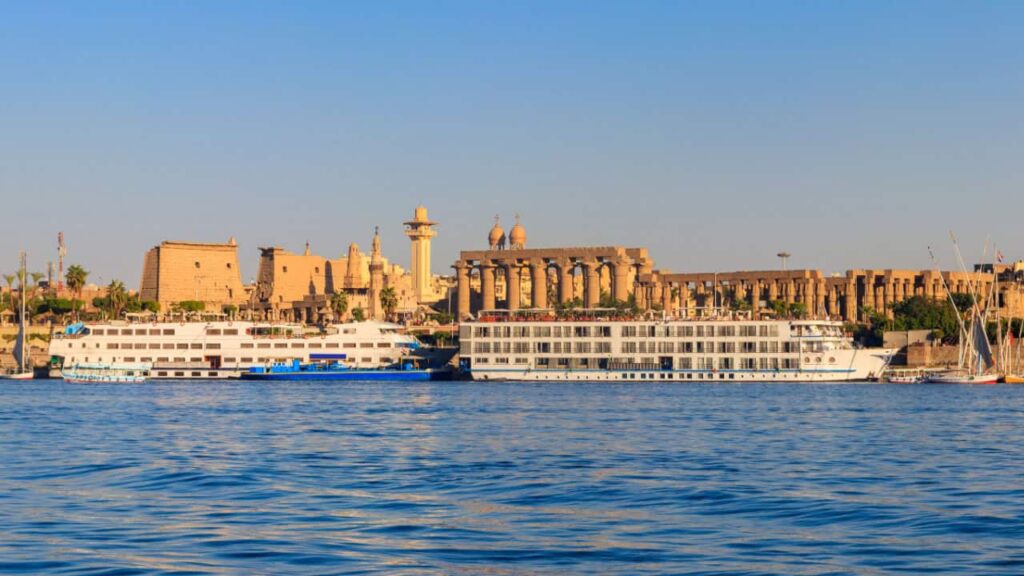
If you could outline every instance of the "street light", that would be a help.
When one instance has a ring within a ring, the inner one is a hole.
[[[782,270],[785,271],[787,270],[787,262],[791,255],[790,253],[784,251],[780,251],[777,255],[782,261]]]

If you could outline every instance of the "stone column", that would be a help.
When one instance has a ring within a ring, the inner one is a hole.
[[[455,265],[457,276],[457,289],[458,293],[457,308],[457,320],[460,321],[470,315],[470,288],[469,267],[466,262],[458,261]]]
[[[848,279],[845,297],[845,308],[844,320],[850,322],[856,322],[860,315],[857,296],[857,283],[856,276],[851,275]]]
[[[492,310],[496,308],[495,297],[495,266],[490,261],[481,263],[480,267],[481,283],[481,294],[482,298],[481,307],[484,310]]]
[[[753,313],[753,318],[756,319],[760,318],[761,284],[761,279],[756,279],[752,281],[751,290],[751,306]]]
[[[547,267],[544,261],[539,259],[531,261],[530,265],[531,283],[532,294],[531,295],[531,304],[533,308],[542,309],[548,307],[547,298]]]
[[[613,273],[612,296],[617,300],[624,301],[628,299],[628,280],[629,272],[633,262],[628,258],[623,258],[613,262]]]
[[[690,296],[689,287],[687,282],[682,282],[679,286],[679,304],[681,311],[681,316],[685,318],[689,316],[689,302]]]
[[[662,295],[663,309],[666,314],[671,316],[674,312],[674,302],[672,296],[673,287],[670,283],[664,282],[662,284]]]
[[[795,300],[794,294],[795,290],[795,285],[794,280],[790,279],[786,280],[785,287],[785,300],[787,304],[793,304]]]
[[[595,260],[588,260],[584,262],[586,308],[596,308],[600,301],[600,264]]]
[[[517,262],[513,261],[505,265],[506,277],[506,293],[507,295],[506,302],[508,310],[517,310],[520,308],[521,294],[521,281],[520,270]]]
[[[567,259],[563,259],[556,262],[559,273],[558,290],[559,301],[564,304],[572,299],[574,288],[573,263]]]
[[[768,299],[773,301],[774,300],[778,300],[778,281],[775,279],[768,279]]]

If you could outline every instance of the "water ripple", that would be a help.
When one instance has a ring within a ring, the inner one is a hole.
[[[80,386],[40,382],[0,385],[0,527],[0,573],[99,575],[164,574],[539,574],[586,573],[653,574],[822,574],[949,573],[1020,574],[1024,568],[1024,387],[735,385],[350,384],[155,383],[142,386]]]

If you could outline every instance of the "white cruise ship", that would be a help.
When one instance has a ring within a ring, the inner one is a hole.
[[[821,382],[865,380],[879,377],[896,351],[891,349],[858,349],[843,332],[842,323],[833,321],[743,320],[545,320],[490,317],[482,321],[466,322],[460,325],[460,367],[475,380],[659,382],[663,381],[768,382]]]
[[[155,323],[115,322],[75,324],[54,335],[50,343],[49,352],[55,368],[98,363],[152,363],[151,378],[236,378],[253,366],[264,366],[274,362],[298,360],[303,363],[324,359],[341,359],[354,368],[376,368],[394,365],[417,352],[421,344],[415,337],[400,333],[399,325],[373,321],[332,325],[323,330],[295,324],[276,324],[245,322],[212,321],[208,322],[161,322]]]

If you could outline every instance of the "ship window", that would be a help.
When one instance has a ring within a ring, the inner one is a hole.
[[[320,343],[308,343],[308,348],[314,349],[318,349],[322,348],[322,344]]]
[[[104,335],[104,333],[103,329],[95,329],[95,328],[90,330],[90,332],[94,335]]]
[[[121,331],[121,335],[132,335],[133,331],[130,329],[122,329]]]
[[[373,347],[373,343],[371,342],[362,342],[364,343],[360,343],[360,348],[371,348]]]
[[[227,336],[231,336],[238,335],[238,330],[236,329],[223,329],[223,334]]]
[[[207,334],[212,335],[221,335],[221,330],[216,328],[212,328],[207,330]]]
[[[385,342],[381,343],[379,343],[377,344],[377,348],[390,348],[392,344]]]
[[[202,362],[202,359],[197,357],[192,357],[191,359],[190,357],[190,362]]]
[[[343,344],[344,349],[345,348],[356,348],[356,346],[357,346],[355,342],[347,342]],[[327,347],[331,347],[329,343]]]
[[[139,359],[142,362],[152,362],[152,358],[150,357],[144,357]]]
[[[161,347],[164,349],[171,350],[175,349],[175,345],[172,343],[166,343]]]
[[[368,363],[372,362],[372,358],[367,357],[363,357],[362,359],[361,357],[361,362]]]
[[[243,363],[250,363],[254,360],[250,357],[243,357],[239,360]]]
[[[197,371],[195,371],[191,373],[191,376],[196,377],[201,377],[202,375],[202,373]]]
[[[163,329],[163,335],[167,336],[171,336],[175,334],[175,330],[173,329]]]
[[[182,363],[186,362],[186,358],[182,357],[175,357],[173,361]]]
[[[135,362],[135,358],[133,357],[125,357],[124,360],[124,362]],[[87,362],[87,359],[86,360]]]
[[[335,342],[328,342],[330,343],[326,343],[326,348],[338,348],[339,346],[339,344]]]
[[[287,348],[287,343],[274,343],[274,348],[277,349]]]
[[[116,343],[107,343],[107,349],[118,349],[118,344]]]
[[[177,349],[188,349],[188,344],[186,343],[178,343],[176,346]]]
[[[134,349],[146,349],[146,344],[144,343],[135,343],[134,345]]]
[[[159,357],[155,360],[158,362],[168,362],[169,360],[169,358],[165,357]]]
[[[268,343],[258,343],[257,346],[257,348],[262,349],[268,349],[270,348],[270,344]]]
[[[252,343],[242,343],[241,346],[242,349],[250,349],[254,348],[254,344]]]
[[[218,350],[222,347],[220,343],[207,343],[206,348],[210,350]]]
[[[157,374],[160,377],[166,377],[168,373],[164,371],[157,372]]]
[[[201,350],[203,347],[202,343],[191,343],[190,345],[190,349],[197,350]]]
[[[148,347],[150,349],[157,349],[157,350],[161,349],[161,345],[158,343],[150,343]]]
[[[153,335],[157,336],[161,335],[161,330],[157,329],[150,329],[148,332],[149,335],[153,336]]]
[[[175,377],[182,377],[186,374],[183,372],[176,372],[174,373]]]
[[[208,372],[208,374],[210,377],[214,377],[217,376],[217,372],[216,372],[210,371],[212,372]]]
[[[291,348],[303,348],[305,347],[304,343],[298,342],[300,343],[293,343],[291,344]]]

